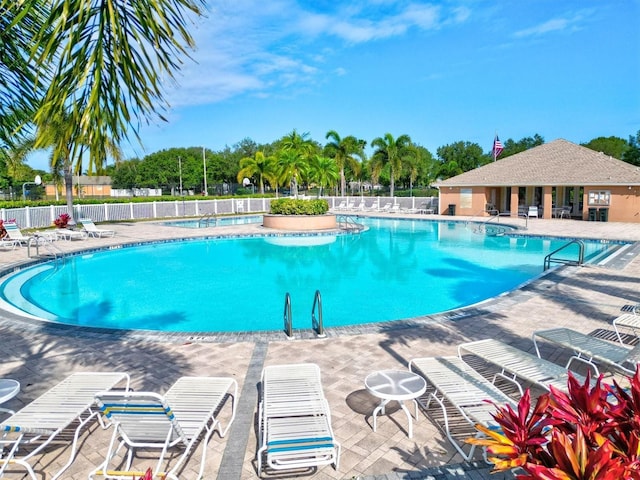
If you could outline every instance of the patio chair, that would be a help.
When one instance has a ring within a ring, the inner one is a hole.
[[[129,377],[126,373],[108,372],[85,372],[72,374],[0,424],[0,479],[9,465],[16,464],[25,468],[31,479],[36,480],[36,476],[28,460],[36,456],[60,434],[64,431],[69,430],[72,425],[76,425],[69,461],[51,478],[56,479],[72,464],[76,454],[79,434],[84,426],[97,417],[98,411],[94,408],[95,394],[100,391],[110,389],[123,382],[126,390],[129,386]],[[34,448],[27,448],[30,444]]]
[[[68,241],[75,240],[84,240],[88,238],[88,233],[84,231],[77,230],[73,230],[66,228],[59,228],[55,230],[55,232],[58,238],[63,239],[70,240]]]
[[[390,201],[383,206],[384,207],[380,207],[376,210],[379,212],[388,212],[392,207],[393,205]]]
[[[7,236],[2,240],[3,242],[13,244],[13,246],[22,244],[27,245],[32,238],[32,236],[23,234],[17,224],[12,222],[5,222],[4,226],[7,232]]]
[[[632,332],[635,336],[640,338],[640,336],[637,331],[640,330],[640,315],[636,314],[634,309],[634,313],[625,313],[619,316],[613,320],[612,325],[613,325],[619,342],[623,345],[625,345],[620,334],[619,327],[624,327],[632,330]]]
[[[79,223],[81,223],[84,229],[88,236],[99,237],[108,237],[106,236],[113,237],[116,231],[107,229],[101,229],[97,228],[93,221],[87,218],[79,219]]]
[[[511,398],[506,395],[490,382],[457,356],[450,357],[432,357],[412,359],[409,363],[409,370],[422,376],[427,381],[428,401],[424,402],[424,397],[418,400],[421,406],[425,409],[429,408],[431,400],[435,400],[441,407],[443,415],[445,434],[454,447],[467,462],[472,459],[475,449],[475,445],[471,446],[469,451],[465,452],[461,445],[454,439],[451,431],[449,418],[445,402],[452,405],[470,425],[480,424],[490,428],[499,428],[492,415],[496,411],[496,407],[486,401],[489,400],[498,404],[514,403]],[[475,435],[479,437],[483,434],[479,432]]]
[[[567,370],[574,360],[581,361],[593,369],[595,373],[599,375],[598,363],[605,365],[628,375],[635,374],[636,365],[640,360],[640,345],[633,348],[604,340],[566,328],[561,327],[547,330],[535,331],[532,336],[538,357],[542,357],[535,337],[540,338],[556,345],[573,350],[574,354],[567,362],[566,366]]]
[[[164,396],[149,392],[118,392],[108,391],[96,393],[95,398],[102,414],[115,425],[112,437],[103,463],[88,475],[90,479],[95,477],[115,479],[140,475],[145,473],[131,471],[133,456],[136,449],[151,450],[161,450],[153,473],[153,478],[165,478],[178,479],[178,472],[192,453],[196,444],[202,436],[202,454],[198,479],[202,478],[206,457],[207,443],[216,429],[223,438],[235,417],[238,385],[235,379],[223,377],[180,377]],[[227,397],[231,397],[231,417],[227,426],[223,431],[216,417]],[[163,459],[169,448],[178,447],[183,449],[182,454],[168,471],[162,471],[162,467],[170,467]],[[115,467],[125,462],[124,471],[110,470],[111,465]],[[126,461],[118,454],[123,447],[127,450]],[[111,461],[115,458],[120,459],[118,463]]]
[[[538,207],[536,206],[529,206],[527,215],[529,219],[530,218],[534,217],[537,218],[539,217],[538,212]]]
[[[259,448],[256,455],[258,475],[262,474],[264,456],[268,466],[276,471],[283,470],[309,468],[331,464],[338,468],[340,451],[340,445],[332,432],[330,409],[322,389],[319,367],[314,364],[272,365],[263,370],[261,382],[261,396],[259,406]]]
[[[498,367],[502,370],[494,375],[493,382],[500,377],[514,384],[518,389],[521,395],[523,395],[522,387],[516,379],[518,378],[549,391],[551,385],[562,391],[567,391],[568,370],[559,365],[519,349],[495,339],[486,339],[462,344],[457,348],[461,359],[464,351]],[[574,373],[575,377],[583,384],[584,378]]]

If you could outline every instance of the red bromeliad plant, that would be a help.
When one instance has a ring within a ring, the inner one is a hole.
[[[468,439],[468,443],[484,446],[496,472],[520,467],[524,473],[515,475],[518,480],[532,479],[543,480],[640,480],[640,365],[630,380],[630,387],[626,391],[615,380],[613,386],[602,383],[602,375],[593,384],[588,373],[583,385],[570,373],[567,394],[551,386],[551,392],[541,395],[532,410],[530,395],[528,389],[519,401],[517,411],[509,405],[503,406],[496,405],[497,412],[493,415],[500,428],[500,432],[480,425],[475,427],[487,437]]]
[[[144,475],[140,477],[139,476],[139,480],[153,480],[152,469],[150,468],[148,468]]]
[[[54,220],[54,224],[59,228],[66,228],[71,218],[70,214],[64,213],[62,214],[61,214]]]

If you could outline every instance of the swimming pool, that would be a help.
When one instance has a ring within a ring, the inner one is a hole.
[[[3,280],[1,288],[3,299],[21,311],[44,319],[73,325],[195,332],[280,330],[282,326],[284,295],[291,294],[294,328],[310,328],[311,309],[315,291],[321,290],[325,327],[387,321],[415,317],[471,305],[512,289],[541,273],[544,255],[568,242],[564,239],[481,235],[457,222],[384,219],[361,219],[370,229],[358,235],[290,236],[272,236],[235,239],[214,238],[154,243],[68,257],[65,262],[39,264]],[[588,242],[586,256],[592,258],[604,254],[612,244]]]
[[[238,225],[258,223],[261,223],[263,219],[262,215],[246,215],[242,216],[232,216],[226,217],[206,216],[200,219],[182,220],[171,221],[163,222],[162,225],[167,226],[187,228],[202,228],[218,226]]]

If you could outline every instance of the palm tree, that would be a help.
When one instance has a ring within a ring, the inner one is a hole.
[[[180,69],[182,59],[195,44],[186,27],[191,13],[201,15],[205,0],[150,0],[97,2],[93,0],[23,0],[0,0],[1,16],[12,20],[10,33],[1,36],[14,48],[3,50],[2,69],[14,74],[10,79],[15,87],[14,92],[32,91],[40,85],[46,85],[45,97],[28,102],[37,109],[33,119],[38,129],[46,129],[52,119],[65,117],[71,120],[60,125],[63,140],[53,152],[57,159],[63,154],[69,164],[80,164],[84,153],[89,152],[89,171],[100,171],[108,155],[109,144],[120,144],[134,135],[138,137],[139,126],[156,118],[164,119],[162,113],[167,108],[162,85]],[[37,8],[43,11],[42,27],[34,31],[32,18],[24,13]],[[9,93],[9,103],[19,105],[20,93]],[[26,51],[30,62],[20,61],[19,55]],[[31,64],[42,80],[26,69]],[[5,93],[0,83],[0,98]]]
[[[240,160],[240,170],[237,175],[238,182],[241,183],[243,178],[248,177],[258,176],[258,178],[260,189],[260,194],[264,194],[264,180],[266,179],[265,175],[273,168],[274,158],[272,157],[266,157],[262,151],[256,152],[254,157],[245,157]]]
[[[308,168],[308,160],[310,156],[315,148],[312,142],[308,139],[309,133],[306,132],[301,135],[294,129],[291,133],[283,138],[280,145],[282,150],[277,162],[283,167],[282,173],[287,181],[288,179],[291,184],[291,190],[295,198],[297,198],[298,187],[298,181]]]
[[[73,205],[73,177],[74,171],[79,175],[82,171],[82,155],[88,147],[90,139],[83,137],[77,137],[71,138],[70,134],[71,130],[68,125],[72,120],[70,115],[63,114],[59,116],[49,118],[46,122],[39,124],[33,148],[51,149],[50,168],[55,177],[62,173],[64,178],[66,202],[69,215],[75,220]],[[122,158],[122,154],[118,146],[109,138],[105,138],[104,150],[118,163]],[[72,160],[72,152],[75,148],[80,155],[74,166]],[[76,223],[72,220],[71,224]]]
[[[308,165],[308,160],[293,150],[283,150],[278,157],[279,173],[280,171],[279,179],[290,184],[291,192],[296,199],[297,197],[297,191],[298,179],[307,173]]]
[[[371,145],[376,148],[372,157],[372,168],[373,176],[377,178],[384,167],[388,165],[390,169],[390,196],[394,197],[394,186],[395,178],[401,171],[404,159],[411,153],[409,148],[411,144],[411,138],[407,135],[402,135],[395,139],[390,133],[386,133],[383,137],[378,137],[373,140]]]
[[[337,164],[335,160],[321,155],[315,155],[310,159],[309,166],[309,177],[319,185],[318,198],[323,194],[324,187],[331,187],[336,183],[340,176]]]
[[[330,140],[326,147],[329,153],[335,160],[340,172],[340,192],[341,196],[345,196],[346,183],[345,174],[345,167],[347,163],[355,164],[358,160],[353,156],[356,155],[362,158],[363,155],[364,143],[353,136],[348,136],[342,139],[336,131],[331,130],[326,134],[325,138]]]

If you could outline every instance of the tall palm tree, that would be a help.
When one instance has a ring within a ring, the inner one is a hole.
[[[396,174],[400,174],[405,157],[411,154],[410,150],[411,140],[408,135],[400,135],[396,140],[390,133],[386,133],[383,137],[378,137],[373,140],[371,145],[376,148],[372,157],[372,170],[374,173],[373,177],[378,177],[382,169],[388,165],[390,170],[390,196],[394,197],[394,185]]]
[[[340,176],[340,173],[336,162],[334,159],[315,154],[317,155],[312,156],[309,162],[309,171],[308,171],[310,179],[319,185],[318,198],[323,194],[323,188],[335,185]]]
[[[308,167],[308,160],[303,156],[292,150],[283,150],[278,157],[278,163],[280,171],[280,177],[284,182],[288,182],[290,185],[292,195],[297,199],[297,188],[299,179],[306,174]]]
[[[240,160],[240,170],[237,175],[238,182],[241,183],[243,178],[248,177],[258,176],[258,178],[260,189],[260,194],[264,194],[264,181],[269,171],[273,169],[274,159],[273,157],[266,157],[262,151],[256,152],[254,157],[245,157]]]
[[[46,121],[38,125],[34,147],[44,149],[51,149],[50,168],[55,175],[62,171],[64,179],[66,203],[69,214],[75,221],[73,205],[73,177],[74,171],[79,175],[82,171],[82,155],[86,149],[91,150],[87,147],[91,140],[86,137],[71,136],[71,130],[68,124],[73,121],[70,115],[64,114],[51,117]],[[122,159],[122,153],[118,146],[109,138],[105,138],[103,148],[118,164]],[[72,149],[77,149],[79,156],[74,165],[72,161]]]
[[[330,140],[326,147],[329,153],[335,160],[340,172],[340,195],[345,196],[346,183],[345,172],[345,167],[347,163],[356,164],[357,160],[355,156],[362,158],[364,150],[364,143],[353,136],[348,136],[342,139],[335,130],[331,130],[326,134],[325,138]]]
[[[63,141],[68,149],[64,154],[73,165],[81,162],[85,151],[89,152],[89,170],[99,171],[107,158],[109,143],[120,144],[134,135],[137,139],[140,125],[156,118],[164,119],[162,112],[168,108],[162,85],[178,71],[194,42],[187,30],[190,14],[201,15],[205,4],[205,0],[138,0],[134,2],[107,0],[103,1],[87,0],[0,0],[0,18],[12,18],[10,34],[1,38],[3,45],[6,37],[16,49],[3,49],[2,65],[11,73],[16,73],[11,79],[20,89],[15,91],[33,91],[35,86],[46,85],[45,97],[29,102],[37,109],[33,120],[38,128],[44,128],[53,119],[65,116],[72,121],[64,123]],[[39,7],[44,7],[43,27],[34,31],[32,18],[24,13]],[[35,72],[45,80],[32,76],[18,56],[24,52],[23,44]],[[19,94],[13,93],[8,101],[18,104]],[[61,156],[63,148],[56,148],[53,154]]]
[[[292,194],[296,199],[298,194],[298,182],[301,176],[305,174],[308,167],[308,160],[315,148],[312,142],[308,139],[309,133],[306,132],[301,135],[294,129],[290,134],[283,137],[280,143],[281,151],[278,162],[282,168],[282,172],[285,178],[290,181]]]

